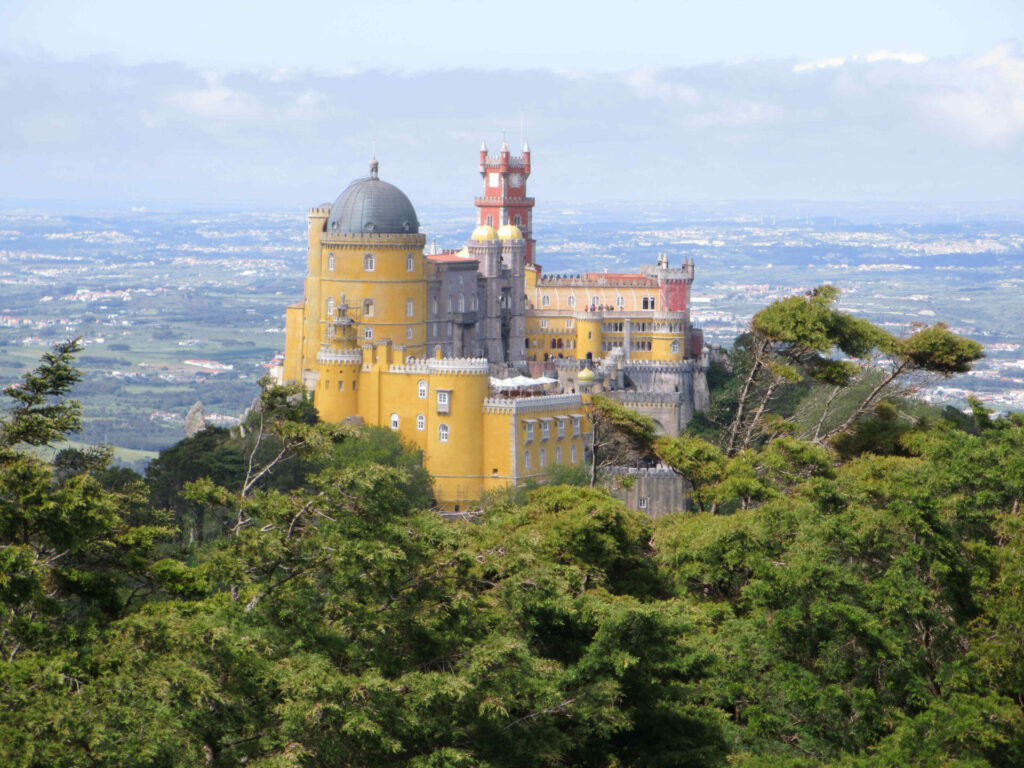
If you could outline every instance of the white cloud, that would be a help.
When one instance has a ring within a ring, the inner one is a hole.
[[[908,64],[921,64],[929,61],[928,57],[920,53],[908,52],[893,52],[885,50],[878,50],[866,54],[826,58],[797,64],[792,68],[795,73],[839,68],[848,64],[863,63],[871,64],[890,61]]]
[[[220,121],[246,121],[262,119],[264,112],[258,101],[252,95],[224,86],[219,77],[213,74],[204,75],[206,87],[181,90],[170,94],[165,98],[168,105],[201,118]]]

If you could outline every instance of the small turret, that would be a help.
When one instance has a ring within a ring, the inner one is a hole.
[[[486,172],[486,166],[488,150],[485,139],[481,145],[480,152],[479,169],[482,176],[484,176]]]

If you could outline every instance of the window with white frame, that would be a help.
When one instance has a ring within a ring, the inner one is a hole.
[[[570,295],[567,300],[567,303],[568,307],[575,307],[576,305],[576,299],[575,295]]]
[[[416,428],[419,432],[425,430],[426,421],[424,414],[417,414],[416,421]]]
[[[540,328],[544,330],[548,329],[548,322],[546,318],[542,318],[541,320],[540,318]]]
[[[640,497],[638,500],[638,508],[643,510],[648,508],[648,501],[649,501],[648,497]]]
[[[464,312],[466,307],[465,296],[464,294],[460,293],[458,297],[458,312]]]
[[[335,307],[335,302],[333,297],[327,298],[326,307],[326,315],[329,319],[333,319]]]
[[[406,258],[406,272],[414,272],[414,258],[413,254],[408,254]]]
[[[561,446],[556,446],[555,451],[555,464],[562,464],[562,450]]]
[[[625,305],[625,300],[623,296],[616,296],[616,304],[617,308],[622,309]]]
[[[413,327],[411,326],[407,326],[406,331],[406,336],[407,340],[412,340],[413,338]]]
[[[432,315],[437,317],[438,311],[438,298],[435,296],[432,301]]]
[[[414,300],[410,298],[406,300],[406,317],[413,317],[415,313],[415,305]]]
[[[524,459],[523,463],[524,469],[528,470],[531,469],[531,451],[525,449],[523,459]]]
[[[565,423],[565,419],[558,419],[557,430],[558,438],[564,438],[566,433]]]
[[[680,350],[679,340],[672,340],[670,347],[671,353],[678,354]]]
[[[544,307],[548,307],[550,304],[550,297],[547,295],[543,295],[541,301],[541,306]]]
[[[363,302],[363,317],[373,317],[375,313],[375,305],[373,299],[365,299]]]
[[[450,393],[447,391],[438,391],[436,400],[437,406],[437,412],[440,414],[448,414],[450,405]]]
[[[363,334],[365,340],[373,340],[373,326],[365,326]]]
[[[543,469],[546,465],[546,448],[539,448],[539,468]]]
[[[400,416],[396,413],[392,413],[390,417],[390,425],[393,430],[398,430],[400,426]]]
[[[541,421],[541,439],[546,440],[550,438],[550,422],[546,421]]]
[[[534,424],[528,421],[525,425],[525,439],[528,443],[534,439]]]
[[[335,271],[335,266],[336,262],[335,259],[335,255],[332,253],[328,255],[328,262],[327,269],[332,272]]]
[[[579,436],[581,433],[580,417],[574,417],[572,422],[573,428],[573,436]]]
[[[591,297],[591,305],[592,307],[596,307],[600,306],[600,297],[595,295]]]
[[[449,442],[449,428],[447,424],[440,424],[438,431],[438,438],[439,442]]]
[[[370,272],[375,271],[375,257],[373,253],[368,253],[364,255],[364,271]]]
[[[418,397],[421,399],[425,399],[428,394],[428,385],[426,380],[419,380],[417,387]]]
[[[570,464],[577,464],[577,447],[574,442],[570,447]]]

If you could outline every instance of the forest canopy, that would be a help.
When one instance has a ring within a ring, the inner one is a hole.
[[[834,315],[828,291],[763,315],[717,390],[717,408],[679,438],[658,437],[643,419],[601,402],[606,450],[660,458],[691,480],[695,510],[651,521],[587,481],[491,495],[478,516],[446,521],[430,510],[430,482],[417,455],[390,430],[321,423],[300,390],[269,386],[241,432],[208,429],[164,451],[144,477],[112,465],[109,449],[63,450],[48,460],[38,449],[79,428],[73,342],[59,346],[13,389],[0,429],[0,759],[4,766],[630,766],[1015,766],[1024,764],[1024,524],[1024,416],[996,417],[976,402],[970,415],[936,412],[908,419],[898,391],[862,405],[887,374],[854,386],[862,371],[834,363],[834,347],[862,356],[878,353],[904,369],[955,371],[981,352],[937,325],[896,343]],[[809,400],[836,410],[834,418],[802,412]]]

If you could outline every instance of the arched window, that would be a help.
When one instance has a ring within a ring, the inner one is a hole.
[[[374,254],[370,253],[364,255],[364,270],[370,272],[375,271],[375,259]]]
[[[539,448],[539,467],[543,469],[546,465],[546,448]]]
[[[363,317],[373,317],[375,312],[374,301],[373,299],[365,299],[363,302]]]
[[[439,442],[449,442],[449,427],[445,424],[440,424],[438,430],[438,438]]]
[[[417,414],[416,421],[416,428],[419,432],[425,430],[425,414]]]
[[[549,306],[550,302],[550,297],[547,295],[543,295],[541,301],[541,306],[545,308]]]
[[[673,340],[671,343],[671,353],[678,354],[680,350],[679,340]]]
[[[328,271],[335,272],[335,256],[333,253],[328,255],[328,267],[327,265]]]
[[[326,305],[326,314],[329,319],[333,319],[334,315],[335,306],[335,302],[333,297],[328,297]]]
[[[515,226],[520,227],[522,224],[522,219],[521,215],[517,214],[514,217],[513,222]]]
[[[524,453],[524,460],[523,464],[525,469],[527,470],[531,469],[531,451],[527,449]]]
[[[390,417],[390,425],[393,430],[398,430],[400,425],[400,419],[398,413],[392,413]]]
[[[555,451],[555,464],[562,464],[562,450],[561,446],[556,446]]]
[[[567,300],[567,305],[570,307],[575,307],[576,305],[576,299],[575,295],[570,295]]]
[[[577,464],[577,448],[574,442],[570,447],[570,464]]]
[[[418,385],[417,391],[419,399],[425,399],[428,395],[428,385],[426,380],[419,380]]]
[[[414,300],[410,298],[406,300],[406,317],[413,317],[415,313],[414,306]]]
[[[406,258],[406,272],[414,272],[414,258],[413,254],[408,254]]]

